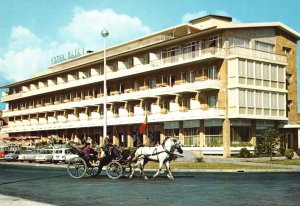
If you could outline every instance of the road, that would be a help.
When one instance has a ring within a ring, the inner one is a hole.
[[[204,173],[200,172],[196,173],[185,173],[181,172],[173,173],[176,180],[170,180],[166,178],[165,174],[154,180],[149,178],[147,181],[137,177],[131,180],[123,178],[116,180],[112,180],[107,177],[103,171],[99,177],[93,178],[73,179],[69,177],[65,168],[42,167],[5,165],[0,164],[0,194],[13,196],[55,205],[148,205],[258,205],[299,205],[300,199],[300,182],[299,177],[300,173]],[[154,172],[146,172],[150,175]]]

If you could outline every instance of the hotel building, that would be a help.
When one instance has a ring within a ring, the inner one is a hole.
[[[253,150],[256,145],[256,136],[268,128],[277,128],[283,136],[281,146],[296,149],[300,147],[300,124],[298,124],[297,93],[297,42],[300,38],[300,34],[282,23],[233,23],[230,17],[208,15],[119,45],[108,48],[106,53],[107,65],[107,131],[112,143],[125,146],[133,146],[137,144],[139,126],[143,123],[147,114],[147,131],[141,138],[144,144],[149,145],[159,143],[167,136],[177,136],[186,150],[201,150],[204,155],[217,154],[226,157],[239,152],[241,146]],[[7,103],[7,107],[2,116],[8,118],[8,125],[3,127],[2,132],[9,133],[9,138],[28,137],[48,137],[52,135],[64,139],[77,137],[81,139],[89,137],[103,145],[103,95],[104,65],[103,50],[87,53],[76,58],[52,65],[47,69],[26,80],[0,87],[7,88],[8,92],[2,94],[1,101]]]

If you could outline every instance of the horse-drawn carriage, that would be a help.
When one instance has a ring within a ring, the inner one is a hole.
[[[113,179],[117,179],[123,176],[131,178],[134,174],[134,170],[131,165],[131,163],[134,163],[134,167],[140,169],[140,175],[142,175],[146,180],[147,178],[144,173],[144,168],[145,164],[149,161],[154,161],[159,162],[159,167],[158,171],[154,174],[153,178],[162,173],[162,167],[164,163],[168,172],[167,177],[170,179],[174,179],[170,169],[170,162],[180,156],[174,154],[175,150],[182,154],[182,149],[179,141],[176,138],[168,137],[160,145],[153,147],[141,147],[137,148],[133,155],[125,154],[120,151],[117,146],[111,145],[107,145],[101,148],[105,154],[104,158],[100,159],[96,165],[92,164],[89,156],[87,155],[79,148],[77,146],[71,145],[71,148],[80,156],[70,159],[67,167],[69,175],[74,178],[81,178],[85,176],[96,176],[100,174],[102,170],[103,166],[106,166],[106,173],[109,178]]]
[[[102,152],[105,153],[104,157],[98,160],[96,164],[93,164],[90,156],[84,153],[82,149],[74,145],[69,145],[75,153],[78,154],[78,157],[75,157],[69,160],[67,168],[69,175],[73,178],[81,178],[87,176],[93,176],[93,177],[97,176],[101,173],[103,166],[106,166],[106,173],[109,178],[113,179],[117,179],[123,176],[128,177],[132,170],[132,168],[128,160],[126,159],[128,156],[123,154],[117,147],[113,145],[109,145],[102,147]]]

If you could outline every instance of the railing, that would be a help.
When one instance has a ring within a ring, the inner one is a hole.
[[[191,135],[187,136],[189,135],[184,135],[183,142],[184,140],[183,145],[186,146],[199,146],[200,144],[200,139],[199,135]]]
[[[205,146],[208,147],[218,147],[223,146],[223,136],[221,135],[205,135]]]
[[[66,118],[61,117],[60,119],[51,117],[51,120],[47,118],[47,121],[40,122],[37,120],[34,122],[26,123],[26,125],[21,122],[17,123],[10,122],[10,126],[4,126],[3,129],[4,132],[17,132],[37,130],[61,129],[64,128],[73,128],[86,127],[103,126],[103,116],[99,115],[98,117],[93,116],[89,116],[85,119],[79,118],[72,120]],[[208,110],[195,109],[184,112],[179,111],[173,112],[168,112],[164,114],[160,112],[150,112],[148,115],[148,121],[151,122],[175,121],[186,120],[198,119],[215,118],[222,118],[225,114],[225,110],[221,110],[217,109],[212,113],[212,109]],[[144,113],[140,113],[132,115],[129,111],[127,114],[117,115],[113,115],[107,119],[108,125],[129,124],[139,124],[144,121],[145,115]],[[198,147],[199,143],[197,139],[200,136],[190,136],[185,139],[185,144],[196,145]]]
[[[284,63],[286,63],[286,57],[285,55],[281,55],[274,53],[267,52],[258,50],[254,50],[249,48],[241,47],[232,47],[228,49],[228,54],[232,55],[241,55],[241,56],[257,58],[262,59],[276,61]]]

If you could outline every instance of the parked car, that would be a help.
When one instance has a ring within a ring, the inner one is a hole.
[[[27,161],[31,163],[31,162],[35,161],[35,157],[38,153],[39,155],[39,150],[35,150],[29,151],[31,150],[27,150],[23,152],[21,152],[23,153],[19,155],[18,160],[22,162],[25,161]]]
[[[8,151],[6,155],[4,156],[4,160],[9,161],[17,160],[19,155],[21,154],[20,150],[16,150],[12,151]]]
[[[53,154],[53,149],[43,149],[39,150],[39,155],[38,153],[35,157],[35,161],[38,162],[52,162]]]
[[[52,161],[53,163],[64,162],[68,162],[71,158],[76,157],[78,157],[78,155],[73,153],[73,151],[69,148],[56,148],[58,149],[54,149],[53,153],[53,157]]]

